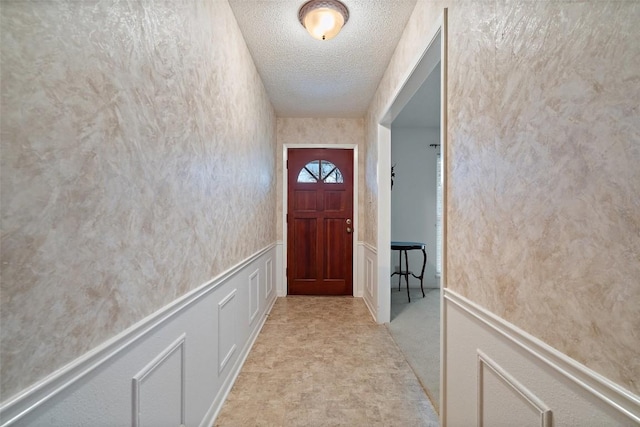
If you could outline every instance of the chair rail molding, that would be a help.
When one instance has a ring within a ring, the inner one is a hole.
[[[512,324],[448,288],[443,289],[444,311],[447,321],[445,358],[450,359],[457,356],[452,353],[450,342],[454,340],[456,332],[452,323],[452,317],[456,311],[462,314],[475,324],[488,330],[497,340],[517,351],[513,354],[519,354],[518,359],[526,357],[548,372],[554,381],[559,381],[577,386],[581,390],[581,395],[594,397],[601,401],[603,407],[612,408],[614,412],[635,423],[640,423],[640,397],[622,387]],[[479,359],[485,366],[496,367],[496,362],[490,363],[485,349],[476,349]],[[498,369],[497,373],[505,378],[511,378]],[[544,400],[553,409],[554,402]],[[554,408],[554,420],[557,412]]]
[[[233,381],[276,299],[275,292],[267,299],[253,297],[255,301],[250,300],[250,286],[257,286],[261,289],[267,289],[267,271],[276,256],[277,246],[274,242],[145,318],[4,402],[0,406],[0,426],[11,426],[18,422],[33,425],[90,425],[100,421],[99,415],[107,409],[114,414],[114,424],[131,423],[131,414],[126,421],[117,418],[132,412],[132,378],[137,379],[139,387],[147,378],[140,366],[153,370],[170,358],[173,364],[179,347],[186,369],[185,422],[189,425],[198,425],[204,416],[212,416],[217,410]],[[233,344],[242,350],[232,352],[225,364],[224,371],[217,375],[219,365],[215,362],[218,352],[220,330],[216,311],[219,303],[231,293],[238,302],[230,318],[237,324]],[[259,308],[255,312],[249,313],[250,304]],[[261,272],[254,277],[255,284],[248,278],[257,271]],[[177,347],[165,345],[173,340]]]

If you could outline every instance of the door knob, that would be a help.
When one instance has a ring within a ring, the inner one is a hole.
[[[351,233],[352,230],[351,227],[347,227],[346,231],[348,232],[346,233]]]

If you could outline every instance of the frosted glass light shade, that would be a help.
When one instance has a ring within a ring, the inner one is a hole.
[[[313,37],[319,40],[328,40],[336,36],[340,31],[348,19],[349,15],[347,8],[340,2],[336,0],[311,0],[303,5],[299,12],[299,19],[302,24]]]

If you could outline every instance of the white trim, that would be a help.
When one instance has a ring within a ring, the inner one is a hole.
[[[378,119],[378,123],[386,127],[390,127],[393,121],[411,99],[438,63],[443,58],[442,51],[438,52],[440,59],[435,61],[430,50],[431,47],[443,28],[444,12],[434,21],[434,26],[431,30],[428,36],[423,39],[426,42],[420,50],[412,62],[413,66],[407,70],[403,78],[399,80],[399,85],[385,107],[382,111],[382,115]]]
[[[540,421],[540,427],[551,427],[552,412],[547,405],[497,363],[478,348],[477,353],[477,379],[478,377],[477,424],[479,427],[483,427],[484,387],[484,373],[485,367],[493,372],[510,390],[516,394],[534,410],[538,412]]]
[[[440,141],[442,188],[442,208],[441,225],[442,229],[441,266],[439,285],[440,289],[446,288],[448,283],[447,274],[448,247],[447,238],[448,217],[447,213],[448,201],[448,172],[449,168],[448,161],[448,9],[445,8],[438,22],[440,26],[441,36],[441,74]],[[440,298],[441,321],[440,342],[440,421],[443,426],[447,426],[447,415],[446,411],[447,405],[447,379],[446,375],[447,369],[447,340],[446,331],[447,323],[446,310],[444,302],[444,292],[440,291]]]
[[[231,374],[227,376],[225,381],[213,402],[198,427],[208,427],[213,425],[225,401],[240,373],[241,369],[245,362],[249,354],[251,349],[255,343],[259,334],[263,327],[277,299],[275,296],[266,308],[259,325],[255,329],[243,348],[241,353],[231,370]]]
[[[447,403],[446,399],[447,393],[447,376],[446,372],[447,366],[447,359],[448,355],[447,348],[448,343],[447,339],[448,329],[448,318],[447,307],[445,303],[444,296],[445,287],[443,280],[439,283],[441,288],[440,295],[440,320],[441,324],[440,337],[440,388],[439,413],[441,425],[446,427],[447,413],[446,414]]]
[[[635,395],[629,391],[564,354],[514,325],[499,317],[453,291],[449,289],[443,289],[444,299],[462,310],[517,346],[536,358],[591,394],[597,397],[610,406],[628,417],[636,423],[640,423],[640,396]]]
[[[373,318],[374,322],[377,322],[376,313],[376,312],[373,306],[372,306],[367,298],[363,298],[363,300]]]
[[[391,187],[390,183],[391,175],[390,169],[391,165],[391,128],[378,123],[377,129],[378,151],[377,183],[378,187],[377,235],[377,267],[378,271],[377,280],[377,296],[376,319],[378,323],[390,323],[390,311],[391,299],[390,280],[391,270],[390,259],[391,253],[390,249],[391,233]]]
[[[360,244],[369,251],[376,255],[377,255],[377,248],[367,242],[365,242],[359,242],[359,244]]]
[[[163,364],[165,360],[171,356],[175,351],[180,350],[180,355],[181,387],[180,394],[181,398],[180,409],[181,413],[180,416],[181,424],[185,425],[185,354],[184,356],[186,335],[183,333],[180,337],[164,350],[132,378],[132,398],[133,402],[132,409],[132,423],[133,427],[137,427],[141,425],[140,420],[140,392],[144,381],[149,375]]]
[[[443,191],[442,168],[442,156],[440,151],[436,155],[436,248],[435,265],[436,269],[435,278],[439,281],[442,269],[442,246],[443,230],[442,226],[443,204]]]
[[[358,293],[356,287],[359,285],[356,259],[359,229],[358,190],[359,184],[358,179],[359,175],[358,160],[358,144],[283,144],[282,181],[282,227],[283,231],[282,272],[284,293],[279,295],[286,296],[288,292],[287,284],[288,280],[286,273],[287,263],[287,223],[286,219],[288,207],[288,187],[287,170],[288,150],[291,149],[348,149],[353,150],[353,233],[352,264],[352,295],[357,297]]]
[[[372,316],[373,320],[377,322],[377,308],[375,302],[375,292],[377,288],[376,281],[377,267],[376,269],[377,256],[377,252],[376,248],[366,242],[358,242],[359,249],[358,256],[358,269],[362,283],[362,297]]]
[[[447,158],[448,141],[447,96],[447,63],[448,59],[447,20],[448,9],[444,8],[442,14],[435,20],[432,30],[422,39],[425,43],[414,60],[386,105],[377,119],[377,141],[378,161],[377,165],[378,189],[377,230],[378,270],[377,291],[378,298],[377,323],[386,323],[390,321],[391,288],[390,283],[391,266],[390,261],[390,228],[391,216],[390,212],[391,200],[390,176],[391,160],[391,124],[438,63],[433,58],[434,50],[430,48],[440,34],[441,93],[440,122],[440,140],[442,156],[443,194],[443,214],[442,218],[443,236],[442,261],[443,265],[440,289],[447,287],[447,242],[447,175],[448,171]],[[446,338],[444,334],[446,330],[446,320],[441,292],[441,311],[440,404],[440,420],[442,425],[446,425],[446,361],[445,355]]]
[[[286,261],[284,244],[281,240],[276,243],[276,259],[275,263],[276,267],[276,295],[279,297],[284,297],[287,295],[286,278]]]
[[[249,311],[250,317],[249,322],[252,323],[259,311],[260,305],[260,300],[259,296],[260,292],[259,290],[260,286],[260,282],[259,269],[256,269],[254,273],[249,276]],[[252,313],[252,306],[255,302],[255,309]]]
[[[265,290],[265,300],[268,300],[273,290],[273,259],[269,258],[265,263],[266,281]]]
[[[378,157],[378,222],[377,248],[379,252],[378,261],[378,323],[386,323],[390,322],[390,285],[389,278],[391,273],[390,256],[390,228],[391,216],[390,212],[391,196],[390,176],[391,160],[391,125],[393,121],[423,83],[439,62],[445,61],[447,56],[443,54],[445,34],[443,33],[445,12],[442,13],[436,21],[428,37],[423,38],[426,42],[419,51],[415,59],[389,100],[385,108],[381,110],[381,115],[378,119],[377,139]],[[446,93],[441,76],[441,127],[443,123],[442,118],[446,109]],[[440,129],[440,137],[441,149],[446,150],[446,142],[447,132],[446,125]],[[438,51],[431,48],[440,36],[440,45]],[[442,173],[446,174],[447,168],[443,163]],[[442,74],[447,74],[444,68]],[[444,211],[442,217],[447,217]]]
[[[367,259],[366,252],[372,253],[375,258],[376,251],[373,246],[360,240],[357,244],[358,251],[355,257],[355,261],[357,262],[358,281],[359,283],[357,289],[358,293],[354,292],[355,296],[365,298],[369,295],[373,295],[373,290],[367,289]]]
[[[229,303],[234,299],[236,295],[237,289],[233,289],[229,294],[218,303],[218,341],[217,345],[218,351],[218,359],[219,363],[218,368],[218,374],[220,375],[235,352],[237,345],[234,343],[224,356],[220,353],[224,350],[220,344],[220,341],[224,327],[229,325],[223,325],[222,318],[222,312],[225,306]],[[232,322],[231,327],[235,327],[235,322]],[[230,335],[235,336],[235,332]],[[249,288],[249,295],[251,291]]]
[[[124,351],[128,346],[141,339],[176,317],[190,307],[212,292],[251,263],[276,246],[274,242],[266,247],[207,282],[145,318],[61,368],[2,403],[0,407],[0,418],[4,425],[9,425],[35,410],[41,405],[84,377],[92,372],[101,365]]]
[[[369,294],[373,294],[373,283],[372,279],[373,271],[373,261],[370,257],[365,257],[365,272],[366,270],[365,276],[367,279],[367,283],[365,284],[366,290],[367,290]]]

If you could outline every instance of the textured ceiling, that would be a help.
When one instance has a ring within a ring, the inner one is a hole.
[[[342,0],[350,12],[349,20],[340,33],[333,40],[321,41],[312,38],[297,19],[298,10],[307,0],[228,0],[231,6],[270,98],[279,117],[363,117],[397,44],[417,0]]]

